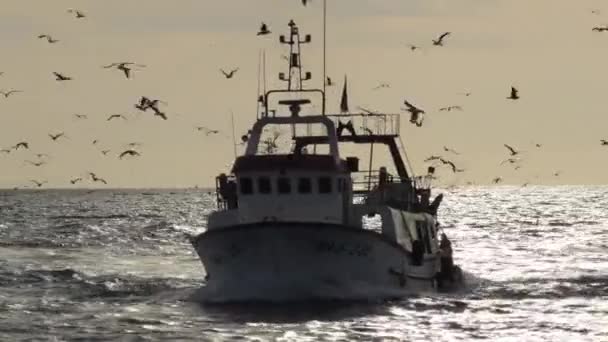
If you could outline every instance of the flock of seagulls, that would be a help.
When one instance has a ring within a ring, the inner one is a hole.
[[[157,117],[163,120],[168,120],[168,116],[159,106],[168,104],[164,101],[143,96],[133,106],[138,110],[145,113],[151,112],[153,117]],[[124,62],[120,61],[100,66],[105,69],[113,69],[121,72],[126,79],[133,78],[133,72],[146,67],[146,65],[133,62]],[[409,122],[418,127],[422,127],[426,111],[408,100],[404,100],[405,108],[401,108],[410,114]],[[510,145],[504,144],[509,156],[502,161],[499,165],[513,165],[516,170],[521,168],[521,152]],[[454,173],[466,172],[465,170],[456,166],[455,162],[443,156],[433,155],[425,159],[425,162],[432,162],[447,166]],[[118,159],[139,157],[143,154],[137,148],[142,144],[136,143],[129,143],[128,148],[116,154]],[[70,184],[75,185],[87,179],[95,183],[108,184],[106,180],[98,176],[93,172],[87,172],[86,174],[69,180]],[[20,141],[9,148],[0,149],[0,154],[7,154],[22,150],[31,149],[28,141]],[[430,41],[434,47],[445,47],[452,32],[447,31],[440,34]],[[47,164],[49,156],[43,153],[36,153],[38,160],[27,160],[23,162],[36,167],[41,167]],[[220,134],[219,130],[201,126],[194,126],[195,130],[208,136]],[[220,67],[219,71],[227,79],[233,79],[240,68],[236,67],[226,70]],[[53,71],[54,79],[59,82],[74,81],[73,77],[57,71]],[[47,33],[37,35],[38,39],[44,40],[49,44],[58,44],[60,40]],[[265,36],[272,33],[268,25],[262,21],[256,36]],[[62,139],[69,139],[65,132],[48,133],[50,140],[56,142]],[[464,111],[461,105],[451,105],[439,108],[439,112]],[[18,89],[9,89],[0,91],[5,99],[25,91]],[[519,90],[512,85],[507,99],[515,101],[520,99]],[[83,19],[88,16],[82,11],[75,9],[67,9],[68,13],[73,14],[76,19]],[[124,114],[110,114],[105,121],[122,120],[129,120]],[[48,183],[46,180],[29,180],[35,187],[39,188]],[[455,155],[462,155],[453,148],[443,146],[443,152]],[[608,32],[608,26],[597,26],[592,28],[592,32]],[[371,90],[377,90],[390,87],[389,83],[380,83]],[[84,114],[74,114],[75,120],[87,120],[88,116]],[[412,52],[421,49],[420,45],[406,44]],[[334,86],[335,82],[327,75],[325,82],[326,86]],[[243,144],[249,139],[250,131],[240,137]],[[494,177],[491,182],[497,184],[502,182],[502,177]],[[100,151],[104,156],[110,153],[111,149],[104,149]],[[601,146],[608,146],[608,140],[600,139]],[[306,6],[311,0],[301,0],[302,6]],[[561,171],[557,171],[552,174],[557,177],[561,175]],[[98,144],[99,139],[92,140],[92,145]],[[472,92],[459,93],[468,97]],[[535,148],[541,148],[542,144],[536,143]],[[366,112],[371,113],[375,112],[358,107]],[[288,56],[281,56],[288,61]],[[598,14],[596,9],[591,13]],[[1,77],[5,72],[0,72]]]

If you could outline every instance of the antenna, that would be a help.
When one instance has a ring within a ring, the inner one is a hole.
[[[234,155],[234,159],[238,158],[237,157],[237,152],[235,136],[235,129],[234,118],[234,114],[232,110],[231,109],[231,114],[232,132],[233,150]]]
[[[326,25],[327,19],[326,14],[327,4],[326,0],[323,0],[323,80],[322,78],[323,86],[323,92],[325,95],[326,89],[326,82],[327,78],[326,71]],[[325,115],[325,102],[326,100],[324,95],[323,98],[323,113],[321,114]]]
[[[301,54],[300,53],[301,49],[300,45],[303,44],[310,43],[312,40],[310,35],[306,35],[304,40],[301,40],[299,30],[293,19],[289,21],[290,32],[289,39],[282,35],[280,37],[279,41],[283,44],[290,44],[289,67],[289,75],[286,77],[285,73],[279,73],[279,79],[288,82],[287,90],[291,91],[294,90],[303,90],[303,81],[311,80],[312,76],[311,72],[306,72],[303,77],[302,72]]]
[[[258,58],[257,79],[257,84],[256,103],[256,119],[260,119],[260,93],[261,63],[261,48],[258,54]]]

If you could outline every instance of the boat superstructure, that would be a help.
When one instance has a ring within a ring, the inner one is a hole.
[[[308,35],[302,40],[297,26],[291,20],[287,39],[281,35],[280,42],[290,46],[288,75],[281,73],[279,78],[287,83],[286,89],[270,90],[259,97],[260,110],[257,119],[247,135],[245,154],[235,159],[231,172],[217,177],[217,195],[218,209],[208,216],[208,230],[191,240],[207,271],[206,298],[211,301],[296,300],[315,298],[340,299],[403,295],[409,293],[436,289],[452,281],[454,273],[441,264],[441,249],[436,216],[442,195],[431,201],[430,175],[415,177],[408,166],[405,150],[400,139],[400,114],[361,113],[326,114],[324,90],[304,88],[303,83],[311,78],[311,74],[302,70],[300,45],[312,41]],[[374,170],[359,170],[360,159],[354,156],[343,156],[341,146],[346,143],[366,146],[371,149],[370,161],[374,146],[386,146],[392,159],[393,174],[384,166]],[[282,127],[290,131],[289,151],[277,152],[277,139],[263,139],[271,127]]]

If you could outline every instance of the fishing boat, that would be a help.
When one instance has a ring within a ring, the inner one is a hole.
[[[219,175],[216,179],[217,209],[210,214],[206,231],[190,239],[206,270],[206,283],[202,290],[207,302],[292,301],[314,299],[359,299],[400,296],[449,288],[461,280],[460,268],[451,264],[451,249],[445,233],[440,239],[437,211],[443,195],[431,199],[431,174],[415,177],[409,165],[400,136],[400,115],[373,112],[351,113],[345,107],[347,93],[344,87],[341,114],[326,113],[324,89],[308,89],[303,84],[312,78],[310,73],[302,71],[301,46],[311,41],[310,34],[302,38],[296,25],[292,20],[289,24],[289,36],[280,36],[280,42],[289,46],[288,74],[280,73],[279,78],[287,83],[287,88],[266,91],[259,97],[258,114],[252,127],[243,139],[246,144],[245,153],[235,159],[230,173]],[[372,165],[374,146],[386,148],[392,160],[391,166],[381,166],[374,170],[360,170],[360,159],[355,156],[344,156],[343,144],[368,147]],[[290,142],[280,146],[270,127],[283,127],[289,131]]]

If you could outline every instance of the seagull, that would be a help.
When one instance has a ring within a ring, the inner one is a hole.
[[[335,85],[335,82],[334,84],[332,80],[328,75],[326,78],[326,84],[327,86],[331,86]]]
[[[72,80],[72,78],[67,76],[65,76],[57,72],[53,72],[53,73],[56,77],[56,80],[59,81],[63,81]]]
[[[218,134],[219,132],[219,130],[212,130],[206,127],[202,126],[198,126],[195,128],[199,131],[203,131],[208,137],[211,134]]]
[[[50,134],[49,135],[50,138],[54,141],[55,141],[61,137],[67,138],[63,132],[57,134],[56,135]]]
[[[23,92],[22,90],[17,90],[11,89],[13,90],[5,91],[7,92],[1,91],[0,90],[0,94],[3,95],[4,95],[5,98],[8,98],[11,94]]]
[[[13,148],[13,149],[17,150],[21,147],[26,148],[24,149],[29,149],[29,144],[26,142],[20,142],[16,144]]]
[[[462,169],[458,169],[453,162],[450,161],[442,158],[438,159],[445,165],[449,165],[454,173],[460,172],[464,172],[464,170]]]
[[[433,44],[433,45],[438,46],[443,46],[443,39],[452,33],[450,32],[446,32],[442,34],[435,40],[432,40]]]
[[[100,152],[104,155],[107,155],[111,150],[103,150]]]
[[[117,63],[112,63],[108,65],[102,67],[108,69],[106,68],[110,68],[114,67],[119,70],[123,71],[123,74],[124,72],[126,78],[130,78],[130,71],[133,69],[126,66],[131,65],[132,65],[140,67],[145,67],[145,65],[141,64],[137,64],[133,62],[115,62]]]
[[[505,147],[510,151],[510,155],[513,156],[514,156],[520,153],[521,152],[517,151],[512,147],[506,144],[504,144],[504,148]]]
[[[271,33],[267,26],[263,21],[260,28],[260,29],[257,34],[258,36],[261,35],[266,35]]]
[[[40,158],[38,159],[45,157],[49,157],[49,155],[44,153],[39,153],[35,155],[38,157],[36,158]]]
[[[502,165],[506,163],[514,164],[520,161],[520,159],[516,158],[509,158],[504,160],[499,164]]]
[[[419,121],[419,115],[421,114],[425,114],[424,110],[418,108],[410,103],[406,100],[405,99],[404,103],[407,107],[407,111],[411,113],[410,122],[415,124],[419,127],[423,125],[422,124],[423,120],[421,118]]]
[[[68,9],[67,12],[70,13],[75,13],[76,17],[76,18],[81,19],[79,18],[84,18],[86,17],[84,13],[79,10],[72,9]]]
[[[380,84],[372,89],[372,90],[376,90],[382,88],[390,88],[390,85],[386,83],[382,83]]]
[[[409,49],[412,51],[414,51],[420,48],[420,47],[415,45],[409,44],[408,45]]]
[[[70,183],[73,185],[77,183],[78,182],[82,181],[82,178],[79,177],[71,180],[70,179]]]
[[[608,140],[602,139],[600,141],[602,146],[607,146],[608,144]]]
[[[462,107],[457,105],[453,105],[455,106],[450,106],[441,108],[438,110],[443,111],[448,111],[448,112],[453,110],[457,110],[462,111]]]
[[[60,40],[53,39],[50,35],[46,34],[42,34],[38,36],[39,39],[46,38],[48,43],[52,43],[51,44],[58,42]]]
[[[309,1],[311,0],[301,0],[303,6],[306,6],[308,2]]]
[[[25,161],[25,162],[37,167],[41,166],[45,164],[47,163],[45,161],[41,161],[35,162],[28,160]]]
[[[424,162],[428,162],[430,161],[443,159],[441,158],[443,157],[439,156],[432,155],[430,156],[424,160]]]
[[[95,173],[89,172],[89,174],[93,182],[100,182],[104,184],[107,184],[106,180],[103,179],[98,177],[97,176]]]
[[[234,75],[239,69],[240,68],[237,68],[233,69],[229,72],[227,72],[222,69],[219,70],[223,73],[222,74],[227,78],[225,79],[231,79]]]
[[[553,176],[557,177],[561,175],[561,171],[555,171],[557,172],[553,173]]]
[[[129,144],[125,145],[131,148],[134,148],[142,145],[141,143],[137,142],[130,142],[132,143],[127,143]]]
[[[608,26],[603,26],[605,27],[596,27],[592,28],[592,32],[593,31],[601,32],[608,31]]]
[[[511,90],[511,92],[509,97],[507,97],[507,99],[516,100],[520,98],[518,94],[518,90],[514,87],[512,85]]]
[[[48,182],[46,181],[42,181],[42,182],[34,180],[29,180],[33,183],[38,187],[40,187],[46,183]]]
[[[502,178],[501,177],[497,177],[493,179],[492,182],[492,183],[497,184],[502,181]]]
[[[445,152],[450,152],[454,154],[458,155],[461,154],[456,151],[456,150],[446,147],[445,145],[443,148]]]
[[[462,93],[458,93],[459,95],[463,95],[467,97],[471,95],[473,93],[471,92],[466,92]]]
[[[74,116],[78,119],[86,119],[88,118],[87,115],[81,114],[75,114]]]
[[[11,150],[9,149],[2,149],[1,148],[0,153],[4,153],[7,154],[11,152]]]
[[[122,158],[128,155],[133,156],[138,156],[142,155],[138,152],[132,149],[130,149],[123,152],[119,155],[119,159],[124,159]]]
[[[94,140],[93,140],[92,144],[94,145],[98,143],[98,140],[96,139]]]
[[[126,120],[126,117],[120,114],[112,114],[114,115],[110,115],[107,119],[107,121],[109,121],[116,118],[123,118],[121,119]],[[95,141],[94,142],[95,144]]]

